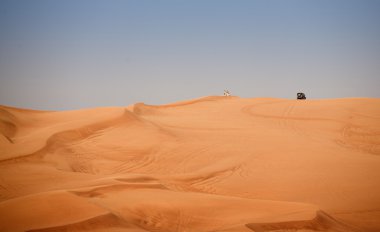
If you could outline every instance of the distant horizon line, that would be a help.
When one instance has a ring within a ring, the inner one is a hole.
[[[55,110],[43,109],[38,109],[25,107],[20,107],[4,104],[0,104],[0,107],[14,110],[31,111],[49,112],[66,111],[72,111],[89,109],[104,108],[116,108],[123,107],[125,108],[134,106],[137,104],[142,104],[148,106],[168,106],[175,105],[179,103],[184,103],[193,104],[190,102],[197,102],[203,100],[207,100],[207,98],[214,98],[227,99],[231,98],[250,99],[272,99],[285,100],[308,101],[320,101],[343,100],[380,100],[380,98],[374,97],[350,97],[328,98],[308,98],[304,100],[300,100],[296,98],[291,98],[269,97],[241,97],[237,95],[226,96],[220,95],[210,95],[208,96],[204,96],[196,98],[193,98],[182,100],[161,104],[149,104],[142,102],[136,102],[132,104],[126,105],[105,105],[99,106],[78,108],[68,109]]]

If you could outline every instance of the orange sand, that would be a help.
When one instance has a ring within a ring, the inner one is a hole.
[[[140,103],[127,107],[100,108],[60,112],[26,110],[0,106],[0,231],[88,231],[169,232],[176,231],[199,232],[211,231],[215,232],[312,231],[380,231],[380,99],[351,99],[309,100],[303,101],[265,98],[247,99],[235,97],[206,97],[200,99],[159,106],[151,106]]]

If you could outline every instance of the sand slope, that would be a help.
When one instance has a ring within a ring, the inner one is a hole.
[[[161,232],[182,231],[258,232],[267,231],[380,231],[380,99],[340,99],[303,101],[265,98],[246,99],[235,97],[207,97],[157,107],[140,103],[127,107],[101,108],[59,112],[24,110],[0,105],[0,231],[127,231],[132,232],[157,231]]]

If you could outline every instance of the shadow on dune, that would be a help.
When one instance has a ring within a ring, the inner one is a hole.
[[[15,116],[9,112],[5,110],[0,108],[0,135],[4,137],[9,143],[13,143],[12,137],[15,136],[15,135],[17,131],[17,125],[16,127],[17,120]]]
[[[124,230],[136,232],[143,232],[147,230],[140,229],[133,226],[113,214],[109,213],[110,214],[103,215],[86,220],[80,222],[67,225],[60,226],[40,229],[32,230],[27,231],[30,232],[57,232],[78,231],[95,231],[93,230],[102,231],[124,231]]]
[[[311,220],[297,221],[291,221],[268,223],[252,223],[246,224],[246,228],[247,227],[256,232],[279,231],[296,231],[303,230],[314,231],[349,232],[359,232],[361,231],[337,220],[323,211],[318,211],[315,218]]]
[[[350,226],[338,221],[323,211],[318,211],[316,216],[313,220],[297,221],[292,221],[268,223],[251,223],[246,225],[249,229],[256,232],[283,231],[309,231],[342,232],[359,232],[361,231]],[[113,214],[109,213],[110,214],[103,215],[76,223],[60,226],[27,231],[30,232],[45,232],[88,231],[92,231],[95,229],[98,231],[124,231],[142,232],[149,231],[127,222],[124,220]],[[164,232],[164,230],[154,230],[156,231],[160,231]]]

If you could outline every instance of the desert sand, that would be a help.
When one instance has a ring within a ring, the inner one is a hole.
[[[157,106],[140,103],[126,107],[113,107],[66,111],[37,111],[0,106],[0,231],[14,232],[23,231],[65,231],[196,232],[331,231],[341,232],[380,231],[380,99],[358,98],[315,100],[295,100],[268,98],[249,98],[211,96],[193,100]]]

